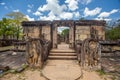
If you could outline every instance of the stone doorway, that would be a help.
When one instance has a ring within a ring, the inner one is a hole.
[[[53,35],[52,33],[53,39],[53,48],[57,48],[59,43],[60,43],[60,42],[57,32],[58,34],[58,28],[62,26],[66,26],[65,27],[67,26],[69,29],[69,33],[66,41],[65,42],[65,40],[61,41],[66,43],[67,42],[69,45],[70,48],[73,48],[74,47],[74,43],[75,37],[74,38],[75,34],[74,23],[74,21],[66,20],[68,21],[62,20],[64,21],[53,21],[52,29],[53,27],[52,31]],[[69,41],[67,41],[67,40],[68,40]]]
[[[57,28],[57,43],[60,44],[62,43],[69,44],[69,27],[63,26],[61,26]]]

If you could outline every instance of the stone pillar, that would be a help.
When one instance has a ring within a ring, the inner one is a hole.
[[[57,48],[57,26],[56,25],[52,26],[54,27],[53,30],[53,48]]]
[[[70,48],[73,48],[74,46],[74,27],[72,27],[74,26],[70,27],[69,34],[69,38]]]
[[[74,48],[74,28],[73,25],[71,31],[72,29],[71,33],[72,31],[72,48]]]

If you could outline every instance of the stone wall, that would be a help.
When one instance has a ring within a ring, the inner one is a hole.
[[[104,26],[90,26],[93,27],[98,31],[98,39],[105,40],[105,33]]]
[[[75,40],[82,40],[82,41],[87,38],[90,38],[90,27],[88,26],[76,26],[75,35]]]
[[[47,40],[51,40],[51,30],[50,26],[42,26],[42,34],[43,34],[45,39]]]
[[[42,34],[43,36],[44,34],[44,38],[48,40],[51,40],[53,45],[53,48],[56,48],[57,46],[57,27],[60,26],[68,26],[70,27],[69,34],[69,43],[73,46],[76,40],[82,40],[82,41],[87,38],[91,38],[91,34],[94,34],[94,29],[95,31],[95,37],[96,39],[96,34],[98,35],[97,38],[102,39],[100,40],[104,40],[105,38],[105,34],[104,27],[106,23],[105,22],[105,21],[89,20],[75,20],[77,21],[69,20],[57,20],[53,21],[26,21],[22,22],[22,25],[24,29],[24,34],[33,38],[40,38]],[[91,28],[94,28],[92,32]]]
[[[91,38],[91,34],[93,33],[93,29],[92,31],[91,28],[95,29],[97,31],[96,34],[97,35],[99,35],[97,37],[99,38],[97,39],[105,40],[105,34],[104,27],[102,26],[94,26],[96,25],[89,26],[85,25],[87,26],[80,26],[76,25],[75,36],[75,40],[82,40],[82,41],[87,38]]]
[[[24,31],[23,31],[25,36],[28,37],[35,38],[39,38],[40,36],[40,32],[41,34],[40,30],[41,31],[39,27],[36,26],[32,27],[34,26],[30,27],[24,27]]]

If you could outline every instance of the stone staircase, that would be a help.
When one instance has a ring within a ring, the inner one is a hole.
[[[58,49],[52,49],[50,52],[49,56],[48,57],[49,60],[77,60],[77,56],[74,50],[70,49],[65,49],[67,50],[61,49],[62,50]]]
[[[61,43],[63,44],[58,45],[58,48],[57,49],[53,49],[51,50],[49,55],[48,58],[47,62],[45,63],[47,63],[43,70],[42,71],[43,76],[49,80],[77,80],[81,77],[82,73],[82,71],[79,65],[78,64],[77,60],[77,56],[75,52],[75,50],[69,48],[69,45],[67,44]]]

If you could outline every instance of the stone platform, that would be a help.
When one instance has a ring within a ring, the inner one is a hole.
[[[42,71],[42,74],[47,78],[50,80],[75,80],[80,78],[82,74],[81,69],[76,60],[48,60],[46,65]]]
[[[6,51],[4,52],[0,52],[0,65],[4,66],[8,66],[12,69],[16,69],[19,68],[23,63],[24,65],[26,61],[25,58],[25,52],[15,52],[17,53],[13,55],[13,51]]]

